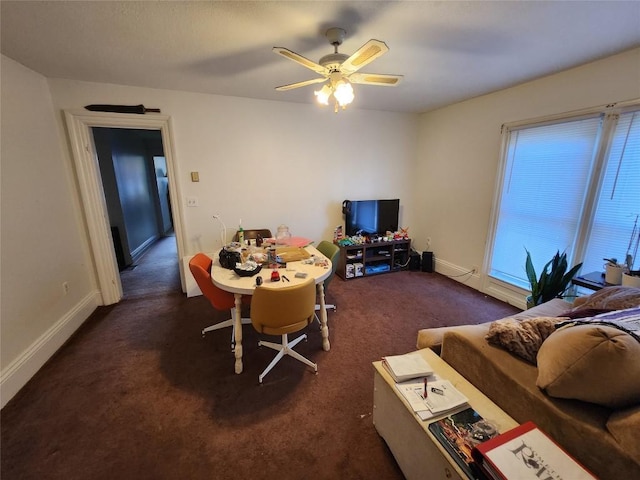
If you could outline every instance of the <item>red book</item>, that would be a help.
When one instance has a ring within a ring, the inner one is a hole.
[[[473,458],[483,471],[491,478],[498,480],[593,480],[597,478],[587,470],[559,446],[532,422],[527,422],[476,446],[472,452]]]

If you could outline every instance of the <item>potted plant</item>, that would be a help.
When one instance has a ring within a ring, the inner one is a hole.
[[[529,251],[525,249],[527,253],[525,268],[531,289],[531,294],[527,299],[527,309],[557,297],[561,297],[569,286],[570,282],[581,267],[582,263],[576,265],[567,271],[568,266],[566,253],[557,251],[553,258],[545,264],[539,277],[537,276],[531,259],[531,255]]]
[[[620,285],[622,280],[622,276],[625,266],[624,264],[619,264],[616,257],[610,258],[603,258],[607,263],[604,265],[605,269],[605,283],[613,285]]]

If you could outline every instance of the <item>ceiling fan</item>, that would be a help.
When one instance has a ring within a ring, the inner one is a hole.
[[[403,79],[402,75],[364,73],[357,72],[362,68],[388,51],[389,49],[385,43],[379,40],[371,39],[350,56],[338,52],[338,48],[343,42],[346,31],[340,28],[329,28],[325,34],[330,43],[334,48],[334,53],[324,56],[316,63],[288,49],[281,47],[274,47],[273,51],[319,74],[318,78],[276,87],[277,91],[284,91],[313,84],[326,82],[322,89],[314,92],[319,103],[327,105],[332,95],[335,101],[335,112],[340,107],[344,108],[353,101],[354,95],[352,83],[382,86],[395,86]]]

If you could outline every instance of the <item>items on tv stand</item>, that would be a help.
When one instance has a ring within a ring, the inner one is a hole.
[[[364,244],[340,246],[340,253],[338,265],[336,272],[342,279],[347,280],[367,276],[398,271],[407,269],[409,264],[411,239],[397,239],[399,240],[373,242]]]

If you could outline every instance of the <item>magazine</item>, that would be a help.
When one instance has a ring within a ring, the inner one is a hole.
[[[594,476],[567,453],[533,423],[529,421],[510,430],[484,443],[477,445],[472,452],[472,456],[482,470],[494,479],[569,480],[595,480]]]
[[[474,447],[498,435],[497,429],[492,423],[487,421],[471,407],[429,424],[428,428],[435,437],[444,447],[455,461],[470,479],[482,478],[472,456],[472,451]]]

